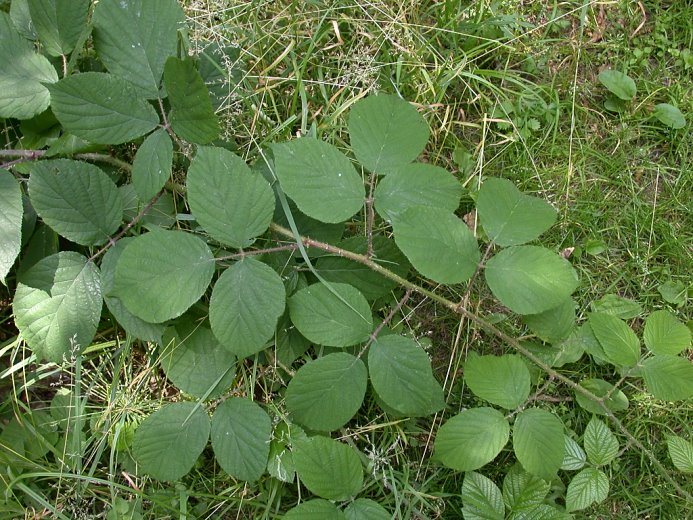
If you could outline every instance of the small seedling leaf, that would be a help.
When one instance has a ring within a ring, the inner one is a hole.
[[[148,417],[140,424],[135,432],[133,443],[133,454],[136,461],[140,464],[142,471],[159,480],[178,480],[189,472],[207,444],[210,431],[210,420],[203,408],[191,402],[178,402],[165,405]]]
[[[187,232],[156,230],[137,237],[124,248],[116,266],[114,290],[110,293],[119,298],[129,311],[145,321],[152,323],[160,323],[179,316],[200,299],[206,290],[213,276],[215,267],[213,255],[206,244],[199,238]]]
[[[530,374],[526,364],[518,356],[512,355],[497,356],[489,355],[480,356],[475,354],[469,356],[464,368],[465,382],[473,393],[479,397],[491,403],[506,409],[512,410],[518,407],[528,398],[530,390]]]
[[[352,148],[358,161],[370,171],[380,174],[395,172],[398,168],[415,160],[425,147],[430,134],[427,123],[414,107],[404,100],[394,95],[379,94],[359,101],[352,107],[348,121],[348,126]]]
[[[529,408],[519,413],[515,421],[513,429],[513,447],[518,460],[526,471],[545,480],[550,480],[554,478],[563,461],[565,447],[563,422],[550,412],[536,408]]]
[[[577,275],[568,261],[547,249],[537,246],[514,246],[501,251],[487,262],[485,270],[486,281],[494,295],[505,305],[517,314],[538,314],[563,304],[578,285]]]
[[[668,127],[674,129],[680,129],[686,127],[686,119],[682,112],[675,106],[665,103],[660,103],[655,106],[654,115],[658,120]]]
[[[478,193],[477,206],[478,215],[489,239],[502,246],[519,245],[535,239],[555,223],[557,212],[551,205],[542,199],[524,194],[509,180],[498,178],[488,178],[483,183]]]
[[[493,460],[508,442],[510,431],[510,426],[502,413],[494,409],[486,407],[480,407],[465,410],[448,420],[439,430],[436,436],[434,447],[434,457],[444,465],[458,471],[472,471],[482,467]]]
[[[469,279],[476,270],[480,257],[476,239],[464,222],[452,213],[444,209],[421,206],[414,206],[400,214],[393,224],[395,242],[418,272],[436,282],[449,284],[460,283]],[[432,250],[436,251],[435,255],[430,254]]]
[[[363,484],[363,471],[358,455],[354,449],[347,445],[329,438],[317,436],[304,440],[295,442],[293,451],[296,470],[301,481],[309,491],[323,498],[331,500],[345,500],[354,495],[360,490]]]
[[[605,70],[598,75],[598,79],[609,91],[620,99],[626,101],[632,100],[635,96],[637,91],[635,83],[630,77],[620,71],[612,70]]]
[[[310,430],[325,431],[333,431],[345,425],[355,414],[363,402],[367,385],[367,369],[362,361],[347,353],[334,353],[309,362],[300,368],[289,383],[286,393],[286,406],[294,421]]]
[[[211,423],[211,442],[217,460],[222,468],[231,476],[237,479],[253,482],[260,478],[266,469],[272,432],[272,424],[269,415],[256,403],[248,399],[233,397],[223,402],[215,411]]]

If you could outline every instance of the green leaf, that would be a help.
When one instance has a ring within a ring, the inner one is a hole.
[[[675,282],[670,280],[659,285],[657,289],[663,299],[667,302],[677,306],[681,306],[685,304],[687,300],[687,293],[688,289],[686,285],[679,281]]]
[[[393,224],[395,242],[419,273],[437,282],[447,284],[461,283],[469,279],[476,270],[480,257],[476,239],[464,222],[452,213],[443,209],[415,205],[399,215]]]
[[[660,310],[652,313],[647,317],[644,330],[643,337],[645,344],[650,351],[656,354],[666,354],[675,355],[690,347],[691,343],[691,332],[688,327],[679,321],[669,312],[665,310]]]
[[[575,308],[576,304],[571,298],[567,298],[564,302],[553,308],[537,314],[533,314],[522,316],[522,320],[528,327],[533,332],[542,340],[549,343],[558,343],[567,338],[575,328],[576,315]]]
[[[222,347],[209,328],[199,325],[195,326],[179,326],[174,330],[163,341],[164,348],[161,355],[161,366],[168,379],[179,389],[193,396],[201,399],[212,400],[222,395],[231,385],[235,377],[236,369],[236,357]]]
[[[58,82],[57,71],[45,57],[35,53],[31,44],[19,35],[10,18],[5,12],[0,11],[0,118],[6,118],[29,119],[39,114],[47,109],[51,100],[50,94],[45,84]]]
[[[601,503],[607,498],[609,490],[609,481],[607,476],[600,470],[593,468],[585,468],[581,472],[574,476],[568,486],[566,496],[566,510],[570,512],[584,509],[595,503]]]
[[[498,300],[514,312],[521,314],[538,314],[563,304],[578,285],[576,273],[568,261],[547,249],[537,246],[514,246],[501,251],[486,263],[485,276],[489,287]]]
[[[123,216],[122,202],[116,185],[99,167],[85,162],[66,159],[35,162],[32,166],[28,187],[32,205],[44,222],[62,236],[81,245],[101,245],[108,241],[120,226]]]
[[[186,232],[157,230],[139,236],[125,247],[116,266],[115,285],[111,295],[118,297],[129,311],[140,318],[151,323],[159,323],[179,316],[200,299],[209,285],[215,269],[214,258],[206,244],[200,239]]]
[[[427,123],[411,104],[394,95],[379,94],[359,101],[351,109],[348,121],[348,127],[352,148],[358,161],[370,171],[380,174],[390,173],[411,162],[423,151],[430,135]]]
[[[178,402],[165,405],[148,417],[140,424],[135,432],[133,443],[133,456],[140,465],[142,471],[159,480],[178,480],[189,472],[207,444],[210,431],[210,420],[204,409],[191,402]]]
[[[316,283],[298,291],[289,299],[288,303],[291,320],[299,331],[308,339],[317,344],[326,346],[343,347],[353,345],[366,340],[373,327],[371,311],[367,301],[359,291],[347,284],[331,283],[329,287],[321,283]]]
[[[345,516],[333,503],[323,499],[311,499],[300,504],[289,510],[283,517],[284,520],[346,520]]]
[[[329,500],[345,500],[358,493],[363,484],[363,471],[358,455],[354,449],[347,445],[329,438],[317,436],[299,442],[295,442],[293,452],[298,476],[305,487],[314,494]]]
[[[510,431],[510,427],[503,414],[494,409],[486,407],[480,407],[465,410],[448,420],[439,430],[436,436],[434,447],[434,457],[446,466],[458,471],[472,471],[482,467],[493,460],[508,442]]]
[[[217,116],[214,112],[206,85],[195,67],[192,59],[181,60],[175,57],[170,57],[166,62],[164,70],[164,82],[171,107],[169,119],[173,131],[184,140],[197,144],[207,144],[217,138],[221,130]]]
[[[452,213],[458,208],[462,191],[462,186],[453,175],[442,168],[428,164],[418,163],[404,165],[398,168],[395,174],[389,175],[380,181],[374,193],[375,208],[383,219],[393,222],[402,213],[412,206],[424,206],[442,209]]]
[[[148,205],[149,207],[145,214],[141,216],[138,222],[143,228],[151,230],[157,230],[163,228],[169,228],[177,223],[176,216],[176,206],[172,195],[166,191],[150,206],[151,201],[143,201],[138,198],[134,186],[131,184],[120,185],[119,190],[123,203],[125,220],[131,221],[137,217]]]
[[[178,1],[172,0],[100,0],[96,6],[93,17],[94,29],[93,33],[94,42],[99,58],[110,72],[129,81],[137,90],[139,94],[150,100],[159,97],[159,86],[167,57],[176,54],[178,29],[182,27],[185,15]]]
[[[501,492],[494,482],[483,475],[472,471],[465,474],[461,492],[461,496],[463,504],[462,514],[465,520],[503,520],[505,509]]]
[[[506,179],[496,178],[489,178],[484,181],[479,191],[477,201],[477,211],[482,225],[490,240],[502,246],[519,245],[534,240],[555,223],[557,212],[551,205],[542,199],[524,194],[517,189],[513,182]]]
[[[440,409],[437,404],[442,396],[442,390],[433,375],[430,361],[425,351],[412,339],[396,335],[386,335],[378,338],[371,346],[368,353],[368,364],[371,382],[375,391],[388,407],[405,416],[423,416],[431,414]]]
[[[156,127],[159,122],[159,118],[152,105],[142,98],[131,84],[122,78],[105,73],[93,72],[85,72],[66,77],[48,87],[51,95],[51,107],[56,117],[67,131],[92,143],[107,144],[121,144],[146,134]]]
[[[563,461],[560,469],[568,471],[573,471],[582,469],[585,465],[587,458],[585,451],[581,448],[577,442],[570,437],[565,436],[565,452]]]
[[[690,442],[678,436],[668,436],[667,441],[668,451],[674,465],[680,472],[693,473],[693,443]]]
[[[630,77],[620,71],[612,70],[604,70],[598,76],[598,80],[612,93],[620,99],[627,101],[632,100],[635,96],[637,91],[635,83]]]
[[[618,366],[623,366],[630,367],[636,365],[640,356],[640,343],[636,335],[633,331],[626,323],[612,315],[601,313],[591,313],[588,322],[595,336],[599,342],[606,356],[608,361]]]
[[[108,309],[121,326],[125,329],[128,334],[145,341],[153,341],[160,343],[164,328],[162,324],[153,324],[145,321],[132,314],[125,307],[119,298],[111,294],[115,284],[115,274],[116,266],[122,252],[127,244],[135,239],[132,237],[125,237],[118,240],[114,246],[110,247],[103,257],[101,264],[101,284],[105,302]]]
[[[298,370],[290,382],[286,392],[286,406],[294,421],[310,430],[325,431],[332,431],[342,427],[355,415],[363,402],[367,385],[367,369],[362,361],[347,353],[334,353],[309,362]]]
[[[477,396],[498,406],[511,410],[516,408],[527,400],[530,390],[530,374],[526,364],[518,356],[512,355],[497,356],[489,355],[480,356],[475,354],[469,356],[464,368],[465,380],[471,391]]]
[[[687,399],[693,396],[693,363],[682,357],[662,354],[653,356],[642,363],[642,373],[647,389],[655,398],[670,401]]]
[[[12,267],[20,251],[22,243],[22,231],[23,205],[21,188],[19,183],[9,171],[0,168],[0,281],[6,285],[5,278]]]
[[[341,256],[328,256],[319,257],[315,265],[316,269],[323,278],[329,282],[350,284],[361,292],[367,300],[373,301],[389,293],[397,286],[396,282],[385,277],[362,264]],[[406,258],[393,241],[380,234],[373,236],[373,260],[394,273],[404,277],[411,267]],[[366,255],[368,249],[366,236],[354,236],[339,243],[338,247],[357,253]]]
[[[552,480],[555,476],[562,463],[565,450],[564,431],[563,423],[553,414],[544,410],[536,408],[528,408],[519,413],[515,421],[513,431],[513,445],[517,459],[528,472],[546,480]]]
[[[332,145],[309,137],[305,137],[272,146],[275,160],[275,173],[281,184],[281,188],[296,204],[301,211],[310,217],[326,223],[337,223],[349,219],[364,207],[365,189],[361,178],[348,158]]]
[[[507,520],[573,520],[573,516],[560,510],[553,506],[546,504],[539,504],[529,509],[510,514],[507,518]]]
[[[38,357],[60,364],[65,356],[69,359],[71,351],[89,346],[95,334],[101,314],[102,300],[99,271],[93,262],[88,261],[84,256],[74,252],[60,252],[39,261],[20,276],[13,303],[15,322],[24,339]]]
[[[686,120],[684,114],[676,107],[670,104],[665,103],[661,103],[654,106],[654,116],[665,125],[673,129],[680,129],[686,127]]]
[[[601,379],[587,379],[580,382],[580,386],[591,392],[596,396],[601,398],[610,395],[610,396],[604,403],[611,412],[617,412],[626,410],[629,405],[628,399],[621,390],[613,390],[613,385]],[[607,415],[602,407],[579,392],[575,392],[575,396],[576,400],[581,407],[589,412],[602,415]]]
[[[585,430],[583,442],[588,459],[593,465],[598,466],[606,465],[610,462],[618,455],[619,445],[617,439],[605,423],[594,416],[588,424]]]
[[[630,299],[619,296],[615,294],[608,294],[597,300],[591,303],[591,307],[592,311],[611,315],[624,320],[635,318],[639,316],[642,312],[642,306],[637,302]]]
[[[29,0],[28,4],[33,24],[45,51],[52,56],[68,55],[74,48],[87,25],[87,18],[90,0]]]
[[[13,0],[10,4],[9,14],[15,28],[22,37],[27,40],[36,40],[37,38],[36,32],[32,22],[28,2],[28,0]]]
[[[266,469],[272,432],[271,418],[259,405],[248,399],[233,397],[223,402],[215,411],[212,420],[211,436],[212,446],[217,460],[222,468],[231,476],[238,479],[253,482],[260,478]]]
[[[171,177],[173,156],[173,144],[166,130],[160,129],[148,136],[139,148],[135,155],[132,167],[132,183],[140,200],[148,200],[154,197]]]
[[[358,498],[347,506],[344,511],[344,514],[347,520],[391,520],[394,516],[373,500],[362,498]]]
[[[512,513],[523,513],[531,511],[544,502],[545,499],[551,488],[550,484],[540,478],[525,471],[520,464],[515,464],[510,468],[505,477],[503,483],[503,498],[506,505]]]
[[[188,170],[187,178],[188,200],[192,213],[200,224],[213,239],[235,248],[245,248],[252,244],[255,238],[267,230],[271,221],[275,206],[275,198],[269,183],[260,175],[250,170],[244,161],[232,153],[221,148],[200,147]]]
[[[255,354],[264,348],[267,341],[273,336],[278,319],[285,312],[285,288],[280,276],[269,266],[253,258],[246,258],[230,266],[217,281],[212,292],[209,309],[210,323],[215,336],[232,352],[240,359]]]

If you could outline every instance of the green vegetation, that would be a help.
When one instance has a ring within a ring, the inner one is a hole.
[[[693,492],[693,370],[691,347],[693,144],[690,140],[693,8],[685,2],[534,2],[520,8],[512,2],[237,2],[156,0],[0,1],[0,117],[3,123],[0,157],[0,393],[0,511],[0,518],[400,518],[686,518]]]

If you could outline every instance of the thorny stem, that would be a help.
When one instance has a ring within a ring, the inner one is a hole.
[[[304,246],[319,249],[354,261],[366,266],[385,277],[412,291],[417,292],[454,312],[464,317],[498,338],[531,361],[540,368],[550,377],[561,382],[575,392],[583,395],[598,405],[609,419],[628,440],[637,448],[641,450],[670,485],[683,497],[689,501],[693,501],[693,494],[685,490],[669,473],[655,455],[633,436],[608,407],[605,403],[605,399],[596,395],[555,370],[522,345],[516,338],[510,336],[479,316],[456,303],[400,276],[392,272],[366,256],[344,250],[329,244],[305,237],[301,237]],[[275,233],[294,239],[292,231],[272,222],[270,227]]]
[[[375,174],[371,174],[369,181],[369,192],[368,197],[366,200],[366,225],[367,247],[367,257],[371,259],[374,255],[373,238],[373,229],[375,220],[374,203],[373,193],[375,185]]]
[[[0,165],[1,168],[5,168],[17,163],[34,160],[45,156],[48,150],[32,150],[10,149],[2,149],[0,152],[0,157],[17,157],[19,158],[4,164]],[[73,155],[76,158],[96,162],[107,163],[130,172],[133,167],[128,163],[110,155],[97,153],[82,153]]]
[[[225,256],[215,258],[216,261],[235,260],[242,259],[246,257],[255,256],[272,253],[286,251],[294,251],[298,249],[298,245],[294,243],[269,248],[246,251],[241,251],[241,252]]]

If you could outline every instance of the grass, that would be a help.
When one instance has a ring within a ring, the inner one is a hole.
[[[571,259],[582,281],[575,296],[582,320],[593,301],[610,292],[639,301],[646,311],[669,307],[685,321],[689,307],[677,308],[664,301],[657,288],[670,280],[689,285],[692,262],[693,143],[690,139],[692,59],[686,52],[693,44],[693,5],[662,0],[643,2],[473,2],[408,2],[347,0],[303,2],[185,0],[194,46],[210,40],[239,50],[227,64],[232,78],[219,111],[226,124],[226,136],[250,163],[267,144],[299,134],[311,133],[346,145],[346,112],[359,98],[378,91],[395,92],[416,104],[429,123],[433,134],[424,159],[453,170],[472,195],[481,176],[502,176],[513,180],[523,189],[549,199],[560,212],[559,223],[543,238],[548,247],[561,251],[573,247]],[[89,433],[75,445],[67,427],[41,435],[65,435],[65,454],[26,459],[27,470],[37,477],[12,489],[32,497],[33,511],[0,511],[0,518],[40,518],[54,511],[70,518],[94,518],[119,500],[150,518],[277,518],[299,500],[295,488],[269,478],[251,486],[233,481],[205,458],[182,483],[173,486],[138,477],[128,454],[114,447],[143,416],[175,392],[157,371],[145,345],[118,344],[112,329],[85,356],[79,392],[103,403],[103,408],[84,411]],[[461,518],[461,475],[429,461],[433,428],[449,415],[438,415],[431,421],[391,420],[371,403],[341,435],[361,450],[368,473],[364,491],[400,518]],[[425,341],[453,412],[478,402],[464,387],[461,369],[468,351],[502,352],[504,347],[430,302],[412,296],[395,319],[395,327]],[[586,511],[584,518],[637,519],[687,518],[691,513],[647,460],[620,437],[622,454],[610,468],[611,489],[607,501]],[[76,374],[61,373],[11,356],[14,334],[7,320],[1,324],[4,343],[0,388],[14,397],[0,405],[0,415],[35,414],[38,432],[41,417],[30,410],[49,405],[57,387],[76,389]],[[662,403],[644,395],[639,387],[625,386],[632,405],[621,418],[628,429],[670,467],[663,436],[673,433],[692,438],[692,402]],[[605,92],[595,77],[604,67],[624,70],[637,81],[638,95],[622,114],[611,113],[602,108]],[[653,104],[672,102],[688,115],[689,125],[680,131],[668,130],[649,115]],[[270,393],[274,374],[246,363],[239,379],[257,397]],[[567,424],[580,434],[590,417],[569,400],[556,404]],[[603,367],[587,363],[569,366],[573,379],[614,376]],[[499,483],[513,459],[506,451],[482,472]],[[484,312],[499,312],[486,294],[473,292],[468,303]],[[71,478],[78,462],[65,457],[74,445],[83,473],[92,479],[90,483]],[[569,399],[560,388],[548,387],[545,395]],[[502,326],[523,335],[521,324],[506,320]],[[677,474],[682,486],[693,489],[693,479]],[[3,472],[0,489],[14,477]]]

